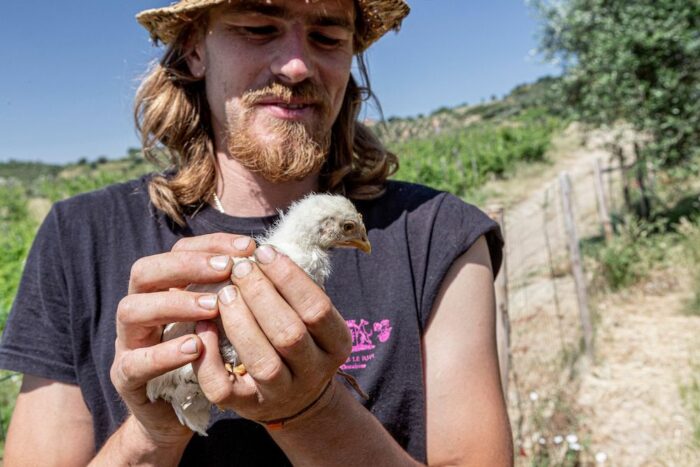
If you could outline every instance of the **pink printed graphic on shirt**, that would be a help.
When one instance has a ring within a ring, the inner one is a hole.
[[[358,323],[356,320],[346,320],[347,325],[351,333],[352,339],[352,352],[345,363],[341,367],[342,370],[355,369],[362,369],[366,368],[368,362],[374,359],[376,353],[370,352],[376,348],[373,338],[375,333],[380,343],[385,343],[390,339],[392,330],[390,320],[386,319],[373,323],[371,329],[367,326],[371,323],[364,319],[360,319]]]

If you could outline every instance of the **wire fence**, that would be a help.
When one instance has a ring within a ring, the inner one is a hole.
[[[580,252],[580,246],[606,241],[611,231],[609,208],[621,205],[621,169],[609,164],[601,170],[599,161],[575,172],[564,173],[542,188],[526,201],[505,212],[506,257],[506,295],[496,299],[508,305],[506,311],[499,302],[499,312],[509,322],[501,327],[509,329],[509,336],[499,335],[499,354],[507,353],[508,366],[506,396],[515,440],[518,465],[532,465],[533,459],[542,457],[544,452],[551,465],[562,465],[571,452],[581,449],[581,434],[576,434],[575,389],[575,372],[594,357],[592,329],[593,325],[588,305],[587,287],[590,283],[591,273]]]

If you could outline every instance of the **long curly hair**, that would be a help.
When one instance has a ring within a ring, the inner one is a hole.
[[[149,182],[149,194],[152,204],[181,226],[185,225],[184,216],[194,212],[211,198],[216,188],[216,159],[210,113],[203,80],[192,76],[185,58],[186,44],[197,31],[191,26],[182,30],[175,41],[169,45],[160,61],[153,66],[142,82],[136,94],[134,115],[144,154],[149,161],[168,168],[164,173],[154,175]],[[329,153],[320,174],[320,190],[341,193],[353,199],[374,199],[384,192],[386,179],[398,170],[398,158],[385,148],[373,132],[357,120],[362,103],[374,97],[370,87],[366,64],[362,55],[356,54],[361,86],[351,74],[339,114],[331,130],[331,143]]]

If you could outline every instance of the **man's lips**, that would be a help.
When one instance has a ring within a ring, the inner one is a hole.
[[[255,106],[262,108],[279,118],[286,119],[300,119],[309,116],[316,109],[317,105],[314,103],[306,101],[293,101],[289,102],[276,100],[271,100],[267,101],[261,101],[256,103]]]

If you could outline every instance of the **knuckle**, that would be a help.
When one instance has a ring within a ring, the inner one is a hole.
[[[119,358],[116,357],[110,372],[110,377],[116,389],[120,392],[128,388],[132,372],[133,374],[133,365],[127,355],[123,355]]]
[[[267,280],[259,272],[256,265],[253,263],[251,272],[243,278],[237,278],[237,282],[244,282],[246,290],[252,299],[258,299],[264,296],[269,289]]]
[[[117,320],[125,324],[129,324],[133,322],[133,317],[135,313],[135,308],[133,298],[128,295],[121,299],[118,305],[117,312]]]
[[[211,235],[209,242],[210,246],[217,251],[227,252],[230,248],[229,244],[230,245],[232,241],[237,235],[220,232]]]
[[[130,272],[130,277],[131,281],[137,284],[140,282],[140,278],[143,277],[146,270],[146,266],[147,258],[138,258],[132,265]]]
[[[184,238],[180,238],[173,246],[170,251],[182,251],[187,249],[187,246],[189,242],[189,238],[185,237]]]
[[[197,260],[200,256],[190,251],[182,250],[175,254],[174,258],[177,263],[176,267],[185,269],[184,268],[191,267],[195,264]]]
[[[338,342],[338,350],[333,354],[337,356],[337,361],[338,365],[342,365],[347,359],[350,355],[352,351],[352,337],[349,330],[346,327],[339,337]]]
[[[116,358],[111,367],[110,372],[110,380],[119,393],[122,387],[123,383],[121,378],[121,374]]]
[[[283,352],[289,352],[299,347],[305,340],[307,332],[306,327],[301,323],[296,323],[296,322],[289,325],[281,332],[278,335],[274,342],[276,349]]]
[[[330,299],[327,295],[323,294],[324,295],[310,297],[306,304],[303,314],[304,320],[308,325],[321,325],[329,316],[333,309],[333,305]]]
[[[230,387],[222,384],[217,384],[216,383],[206,386],[202,384],[202,390],[205,394],[206,398],[211,402],[216,405],[222,405],[228,400],[231,395],[231,391]]]
[[[255,379],[263,383],[268,383],[274,381],[281,375],[282,369],[281,361],[277,358],[267,358],[263,357],[254,362],[247,370],[253,375]]]
[[[136,372],[134,363],[133,358],[129,358],[125,355],[122,359],[118,367],[118,375],[121,379],[122,385],[126,385],[129,381],[133,379],[134,373]]]
[[[277,280],[281,283],[293,283],[296,277],[299,272],[298,266],[294,265],[291,261],[280,261],[276,262],[277,270]]]

